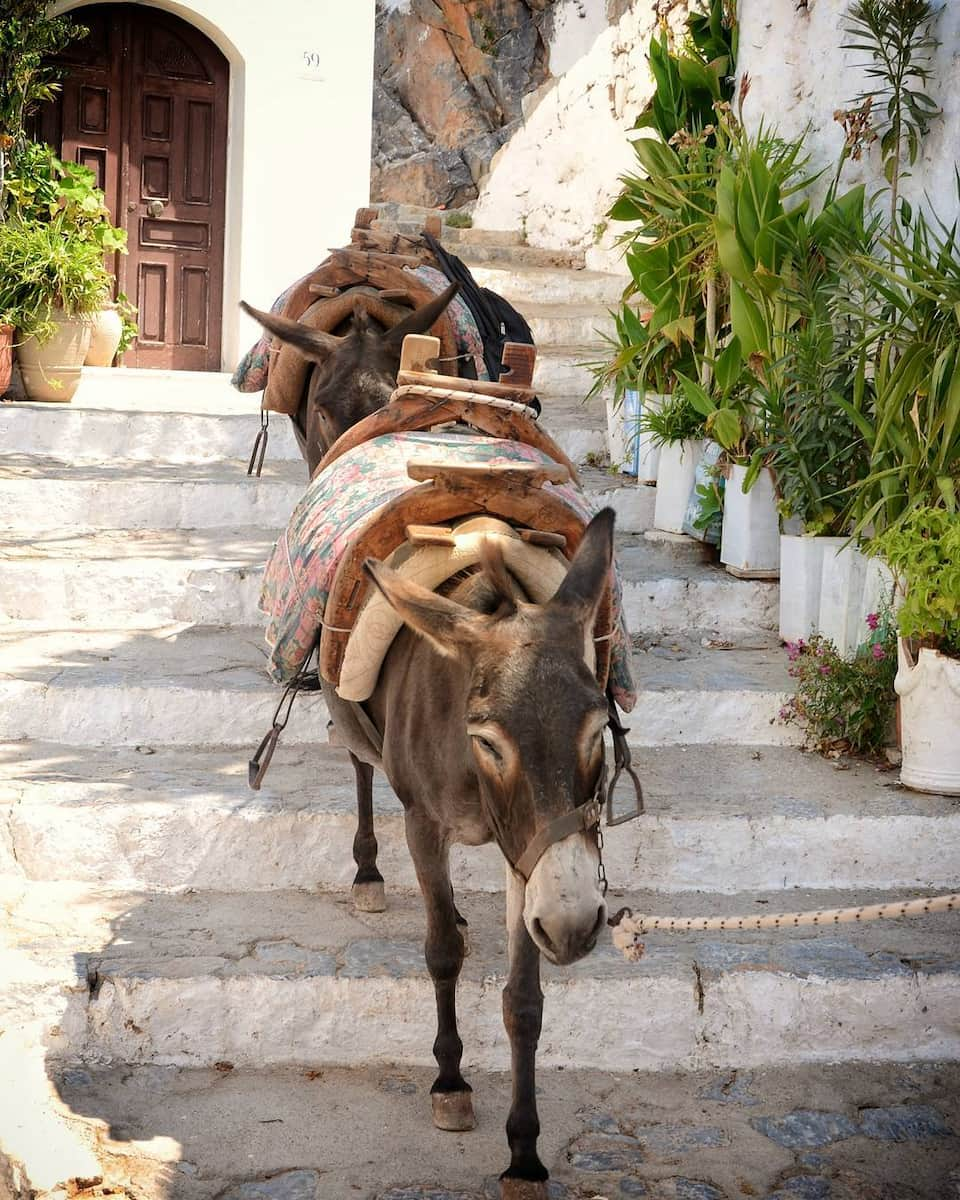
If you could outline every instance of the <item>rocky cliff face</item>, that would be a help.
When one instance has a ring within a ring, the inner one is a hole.
[[[519,125],[523,97],[540,86],[549,75],[544,23],[555,0],[378,0],[374,106],[372,199],[454,208],[474,199],[492,156]]]

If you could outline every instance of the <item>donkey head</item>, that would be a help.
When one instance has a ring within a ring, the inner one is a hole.
[[[372,325],[365,309],[358,305],[355,309],[349,332],[344,336],[318,331],[300,322],[257,310],[241,301],[241,307],[279,340],[292,344],[308,360],[319,365],[312,373],[307,400],[305,425],[306,455],[311,474],[324,454],[343,432],[387,403],[396,385],[403,340],[407,334],[425,332],[430,329],[460,288],[455,282],[442,293],[385,332]]]
[[[463,672],[462,705],[450,718],[459,727],[433,733],[460,743],[477,780],[483,817],[515,872],[523,860],[526,883],[523,917],[528,933],[547,958],[560,965],[574,961],[592,950],[607,913],[598,877],[599,853],[594,832],[580,829],[551,843],[533,864],[525,854],[539,834],[549,841],[550,826],[596,796],[603,767],[603,732],[608,720],[607,702],[584,658],[585,638],[592,636],[594,619],[608,581],[612,561],[614,512],[606,508],[591,521],[557,593],[545,606],[515,600],[516,591],[498,553],[490,549],[485,559],[486,599],[481,612],[404,580],[382,564],[369,560],[366,566],[380,590],[409,626],[424,636],[440,654],[457,660]]]

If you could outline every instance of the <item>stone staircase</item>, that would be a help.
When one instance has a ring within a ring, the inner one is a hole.
[[[423,923],[397,801],[381,779],[374,791],[389,912],[356,914],[349,905],[354,820],[352,772],[345,753],[326,745],[323,699],[301,697],[261,793],[246,789],[246,760],[268,724],[277,693],[264,674],[263,620],[255,609],[264,558],[304,487],[305,472],[285,423],[274,419],[263,478],[247,478],[244,461],[257,426],[256,399],[231,393],[224,377],[91,372],[71,406],[0,406],[2,547],[0,598],[0,1077],[20,1084],[0,1091],[0,1197],[38,1194],[100,1175],[129,1197],[249,1200],[489,1200],[504,1161],[506,1047],[499,1007],[505,965],[501,862],[492,848],[456,851],[453,871],[474,947],[460,985],[461,1032],[482,1120],[476,1135],[439,1135],[428,1124],[433,998],[421,951]],[[789,934],[649,936],[643,961],[627,965],[608,943],[573,968],[545,968],[545,1022],[541,1045],[544,1147],[558,1197],[647,1196],[654,1200],[724,1200],[738,1195],[947,1197],[958,1156],[958,1069],[921,1064],[960,1058],[960,921],[950,913],[925,920]],[[646,789],[647,815],[605,835],[612,906],[692,915],[823,907],[957,885],[960,827],[957,802],[901,791],[888,773],[799,754],[792,730],[775,722],[788,682],[776,637],[776,585],[733,581],[695,544],[649,536],[653,492],[593,467],[583,477],[598,501],[613,504],[640,698],[628,725]],[[539,368],[545,423],[577,460],[603,451],[603,414],[581,404],[598,325],[621,282],[545,252],[462,230],[456,245],[482,282],[512,299],[541,337]]]

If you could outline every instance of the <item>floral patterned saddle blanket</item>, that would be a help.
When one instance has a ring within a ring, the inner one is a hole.
[[[410,462],[472,464],[499,467],[521,464],[556,468],[556,462],[539,448],[506,439],[449,430],[382,434],[352,448],[320,471],[313,479],[274,548],[265,572],[260,605],[269,618],[266,638],[270,651],[269,669],[276,682],[289,683],[304,666],[328,625],[328,603],[342,559],[368,533],[392,503],[420,484],[407,472]],[[479,559],[478,544],[483,537],[498,537],[508,566],[536,602],[548,600],[567,570],[561,550],[525,543],[509,521],[484,512],[462,512],[444,546],[414,546],[401,538],[385,560],[431,588]],[[332,672],[321,654],[321,672],[346,700],[365,700],[375,688],[380,665],[400,623],[369,594],[346,642],[342,663]],[[609,639],[609,686],[620,708],[630,712],[637,698],[630,670],[629,643],[622,610],[620,583],[614,571]],[[560,502],[581,528],[591,519],[594,510],[583,491],[573,483],[547,484],[551,503]]]

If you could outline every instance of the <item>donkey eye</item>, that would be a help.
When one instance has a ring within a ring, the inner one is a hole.
[[[473,740],[483,751],[498,763],[502,761],[501,755],[498,749],[491,741],[484,737],[478,735],[474,735]]]

